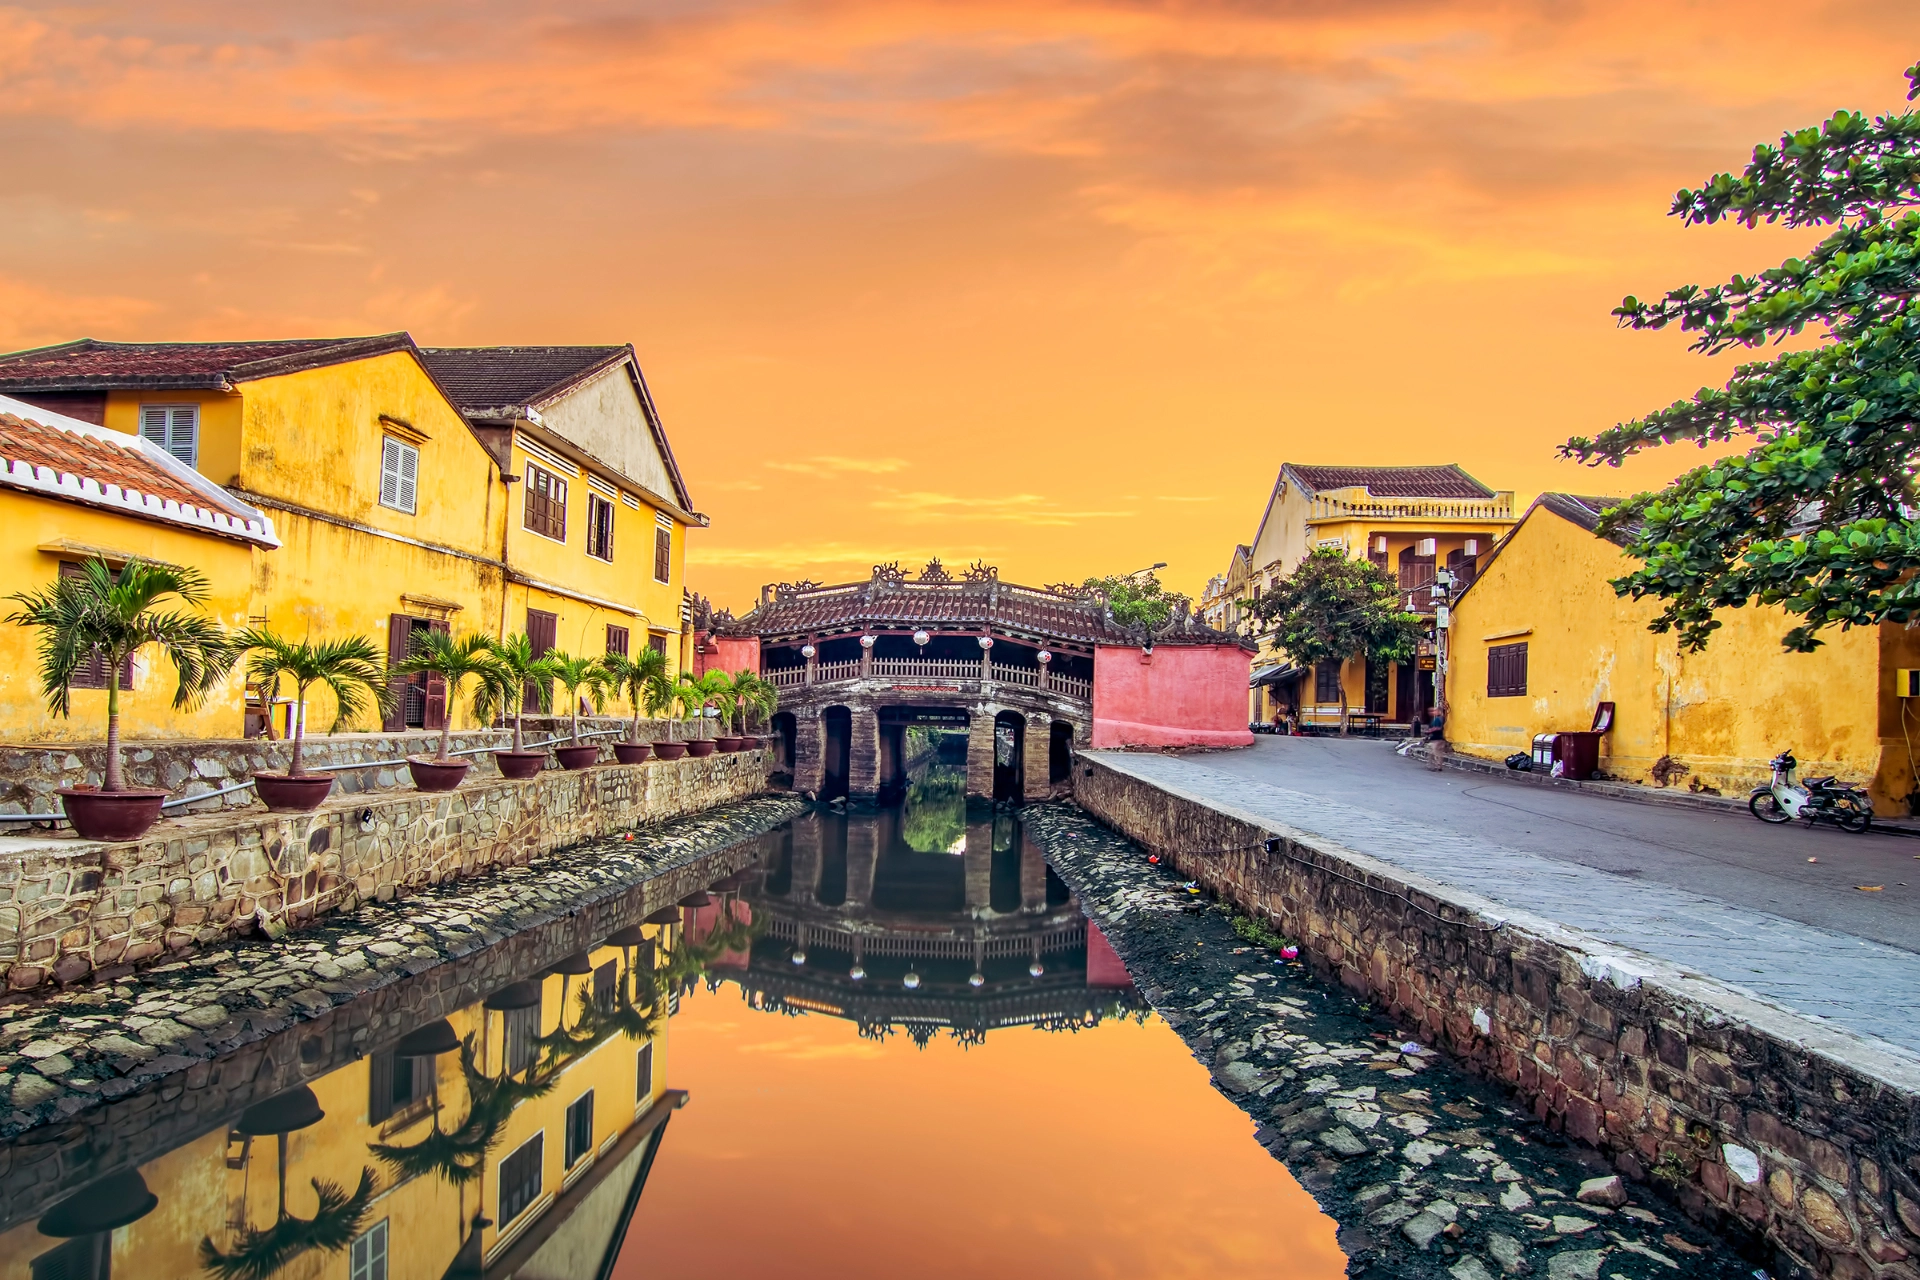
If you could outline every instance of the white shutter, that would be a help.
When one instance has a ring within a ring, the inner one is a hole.
[[[140,413],[140,435],[165,450],[176,459],[190,467],[197,466],[197,440],[198,406],[142,406]]]
[[[390,507],[395,507],[399,505],[398,442],[387,437],[383,442],[381,466],[380,504]]]
[[[141,415],[141,435],[150,442],[164,449],[168,448],[168,429],[169,411],[163,407],[143,407]]]
[[[399,483],[401,508],[412,513],[416,508],[418,449],[403,444],[399,446],[400,456],[400,466]]]

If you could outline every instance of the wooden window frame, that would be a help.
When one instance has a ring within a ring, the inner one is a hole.
[[[540,1201],[544,1186],[544,1130],[534,1134],[503,1158],[499,1167],[497,1208],[498,1226],[503,1229]],[[509,1167],[516,1161],[521,1161],[523,1168],[530,1165],[532,1177],[516,1176],[510,1182]],[[509,1199],[510,1192],[515,1198]]]
[[[630,654],[631,633],[629,627],[615,624],[606,624],[606,653],[626,656]]]
[[[158,446],[171,457],[187,466],[197,469],[201,405],[190,402],[165,402],[140,405],[137,419],[140,437]],[[175,447],[174,437],[179,427],[175,416],[183,413],[188,416],[187,433],[187,453],[184,457]],[[166,419],[158,438],[149,432],[148,415],[154,412],[165,413]]]
[[[652,1097],[654,1068],[653,1063],[653,1045],[651,1041],[638,1048],[636,1059],[636,1103],[646,1102]]]
[[[416,444],[389,434],[383,434],[381,446],[381,471],[378,496],[379,505],[409,515],[417,514],[420,450]],[[391,476],[393,482],[392,495],[390,499],[388,481]],[[408,476],[406,463],[411,460],[412,474]]]
[[[614,504],[609,500],[590,490],[587,502],[586,555],[612,564],[614,553]]]
[[[538,1060],[541,1019],[543,1002],[524,1009],[505,1010],[502,1042],[503,1070],[511,1076]]]
[[[389,1218],[381,1218],[353,1239],[349,1247],[349,1280],[388,1280],[389,1272],[388,1266],[390,1237]]]
[[[529,461],[526,465],[522,484],[523,496],[523,529],[563,544],[566,540],[568,483],[566,478]]]
[[[570,1170],[594,1151],[593,1130],[594,1090],[589,1089],[566,1108],[564,1119],[564,1168]]]
[[[672,529],[657,523],[655,527],[654,580],[660,583],[667,583],[671,582],[672,560]]]
[[[1529,658],[1527,641],[1513,643],[1489,646],[1487,653],[1487,694],[1488,698],[1527,696]]]
[[[69,689],[106,691],[110,688],[105,656],[96,651],[86,668],[75,673],[69,684]],[[133,655],[130,651],[121,665],[119,688],[123,693],[135,689]],[[79,561],[59,561],[57,572],[59,578],[72,578],[81,576],[84,571]],[[119,571],[115,569],[113,578],[117,581]]]
[[[659,653],[664,657],[668,651],[667,643],[668,639],[665,634],[655,633],[650,633],[648,639],[648,647]]]
[[[1314,664],[1315,703],[1321,705],[1338,703],[1341,699],[1344,682],[1344,663],[1329,661]],[[1326,693],[1329,682],[1332,686],[1331,694]]]

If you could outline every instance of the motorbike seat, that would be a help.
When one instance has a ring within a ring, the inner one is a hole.
[[[1810,778],[1805,780],[1805,785],[1810,788],[1823,787],[1833,784],[1836,776],[1830,774],[1829,776]]]

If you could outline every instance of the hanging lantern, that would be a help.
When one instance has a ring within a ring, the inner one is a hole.
[[[902,980],[904,987],[909,990],[917,989],[921,982],[920,975],[914,970],[910,968]]]
[[[800,651],[803,658],[810,660],[815,657],[817,650],[811,643],[803,645]]]
[[[1037,661],[1043,665],[1050,663],[1053,656],[1048,650],[1042,649],[1037,655]]]
[[[868,634],[860,636],[860,644],[863,649],[870,650],[874,647],[877,638],[874,635]]]
[[[984,974],[976,970],[968,979],[970,986],[976,990],[984,986],[986,979]]]
[[[807,954],[803,947],[796,947],[790,957],[791,963],[797,967],[804,966],[807,960]]]
[[[912,638],[916,645],[924,647],[930,641],[930,633],[924,629],[918,629],[913,633]]]
[[[978,640],[979,647],[983,650],[990,650],[993,646],[994,642],[991,636],[980,636]]]
[[[1037,958],[1030,965],[1028,969],[1030,976],[1037,978],[1043,975],[1045,971],[1044,967]]]
[[[867,975],[866,971],[861,963],[855,962],[848,971],[848,975],[850,979],[857,982],[863,980]]]

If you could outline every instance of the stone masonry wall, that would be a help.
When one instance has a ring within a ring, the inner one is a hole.
[[[1625,1176],[1667,1183],[1690,1213],[1735,1236],[1748,1236],[1773,1256],[1773,1274],[1885,1280],[1920,1279],[1920,1061],[1892,1046],[1834,1030],[1648,957],[1413,875],[1327,841],[1163,789],[1096,760],[1076,767],[1075,799],[1090,814],[1171,862],[1182,873],[1296,941],[1314,966],[1418,1025],[1428,1041],[1484,1075],[1513,1086],[1545,1122],[1606,1152]]]
[[[258,739],[133,741],[123,744],[128,787],[166,790],[178,796],[204,795],[245,780],[257,772],[285,772],[290,757],[291,743]],[[60,813],[59,788],[100,785],[104,766],[105,744],[0,744],[0,814]],[[411,731],[404,733],[311,734],[305,741],[304,762],[311,773],[435,753],[439,734]],[[335,795],[391,790],[411,785],[403,765],[346,769],[336,777]],[[507,730],[468,730],[452,734],[452,751],[508,747],[512,738]],[[569,733],[565,717],[526,717],[523,726],[526,742],[537,743]],[[188,813],[257,807],[249,788],[184,807]],[[603,717],[581,717],[581,731],[626,730],[631,722]],[[499,776],[490,754],[476,754],[470,777]],[[642,721],[641,737],[651,740],[667,737],[666,721]],[[603,759],[611,759],[611,738],[601,738]],[[19,824],[0,824],[1,831]]]
[[[114,845],[59,837],[0,841],[0,973],[12,991],[31,989],[50,979],[70,983],[93,973],[256,930],[273,934],[366,899],[390,900],[397,892],[504,865],[524,865],[532,856],[601,835],[694,813],[762,792],[765,786],[765,752],[753,751],[678,761],[543,772],[530,780],[480,779],[447,794],[406,791],[332,799],[314,814],[222,813],[165,820],[140,841]]]

